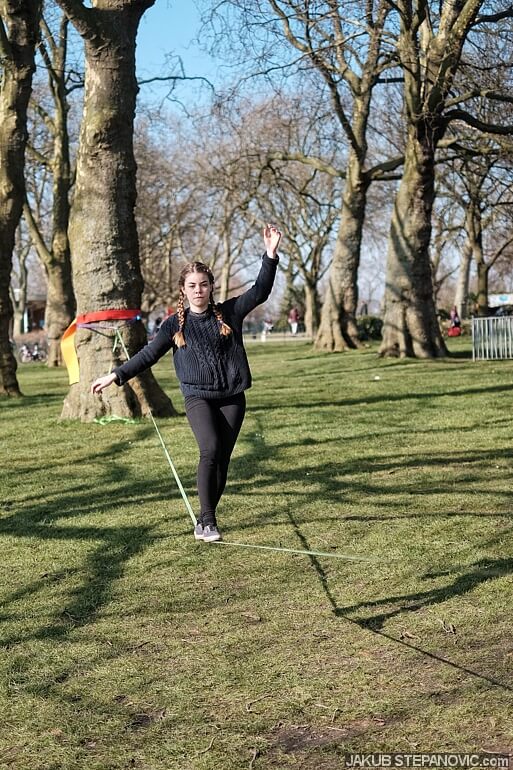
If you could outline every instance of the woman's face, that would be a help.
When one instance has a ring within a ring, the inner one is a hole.
[[[207,274],[202,272],[192,272],[186,276],[183,291],[192,311],[197,313],[204,312],[208,307],[211,289],[211,285]]]

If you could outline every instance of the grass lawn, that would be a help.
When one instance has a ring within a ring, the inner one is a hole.
[[[466,340],[453,344],[455,358],[433,362],[378,360],[375,348],[342,354],[320,354],[305,343],[247,344],[255,382],[248,394],[248,410],[218,518],[227,541],[319,551],[347,558],[293,554],[194,542],[188,516],[151,423],[76,424],[58,421],[67,387],[65,372],[30,363],[18,369],[25,399],[0,401],[1,675],[0,768],[19,770],[261,770],[273,769],[340,770],[348,752],[437,751],[513,752],[513,669],[512,598],[513,362],[471,362]],[[182,415],[158,423],[195,509],[196,446],[185,418],[176,381],[166,360],[154,370]]]

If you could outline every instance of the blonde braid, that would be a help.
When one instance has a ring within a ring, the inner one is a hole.
[[[224,321],[221,310],[219,308],[214,302],[213,295],[213,289],[210,295],[210,299],[209,301],[213,312],[219,324],[220,328],[220,334],[223,336],[227,336],[231,334],[232,330],[230,326]]]
[[[185,323],[184,298],[183,292],[180,292],[180,296],[178,302],[176,315],[177,315],[179,322],[179,327],[178,331],[174,334],[173,339],[175,345],[179,348],[186,346],[185,336],[183,331]]]

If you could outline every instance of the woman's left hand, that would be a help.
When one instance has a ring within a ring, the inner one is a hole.
[[[263,233],[267,256],[274,258],[276,257],[276,253],[282,236],[282,233],[273,225],[267,224],[265,228]]]

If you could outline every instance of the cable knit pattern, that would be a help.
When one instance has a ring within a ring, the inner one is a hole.
[[[233,333],[226,336],[220,335],[219,324],[211,308],[199,315],[186,310],[184,330],[186,345],[178,349],[171,339],[180,326],[176,314],[165,320],[155,338],[132,358],[114,370],[121,385],[150,367],[169,351],[173,350],[173,361],[182,392],[185,396],[192,395],[204,398],[221,398],[242,392],[251,386],[251,375],[242,337],[242,323],[246,315],[268,298],[273,286],[278,260],[264,256],[259,274],[255,283],[248,291],[219,305],[225,322],[231,327]]]

